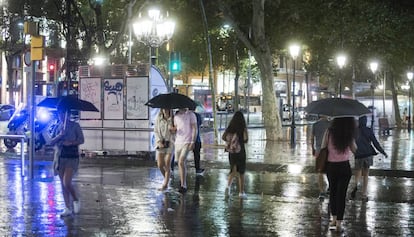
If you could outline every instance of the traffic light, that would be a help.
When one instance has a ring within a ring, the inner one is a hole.
[[[170,55],[170,71],[173,72],[180,72],[181,70],[181,56],[180,52],[171,52]]]
[[[53,82],[55,81],[56,69],[56,65],[54,63],[50,63],[48,66],[49,76],[49,82]]]

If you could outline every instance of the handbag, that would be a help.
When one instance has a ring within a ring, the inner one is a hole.
[[[322,173],[322,172],[324,173],[326,172],[326,168],[328,160],[328,153],[329,155],[328,149],[329,148],[325,147],[321,149],[317,157],[316,158],[316,171]]]

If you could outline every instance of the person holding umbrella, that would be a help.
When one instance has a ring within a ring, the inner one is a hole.
[[[180,187],[178,191],[181,193],[185,193],[187,190],[187,170],[186,163],[187,157],[189,152],[193,150],[195,145],[197,132],[197,120],[195,114],[187,108],[179,108],[178,112],[174,116],[174,125],[172,129],[175,133],[175,157],[178,161],[178,165],[180,177]]]
[[[163,184],[160,189],[162,191],[167,189],[170,177],[171,171],[171,164],[172,152],[174,148],[174,138],[171,132],[173,116],[172,118],[171,114],[171,110],[169,109],[162,108],[159,112],[154,124],[154,130],[156,146],[156,150],[157,164],[160,171],[164,178]]]
[[[61,183],[65,206],[65,210],[59,215],[63,218],[72,214],[72,204],[71,199],[73,202],[73,213],[77,214],[80,210],[80,201],[78,196],[72,183],[73,176],[77,172],[79,164],[79,145],[84,143],[84,136],[80,125],[76,122],[70,121],[70,118],[68,110],[64,108],[58,108],[59,114],[59,119],[63,124],[62,129],[54,139],[52,139],[51,144],[56,144],[59,148],[60,152],[57,169]]]

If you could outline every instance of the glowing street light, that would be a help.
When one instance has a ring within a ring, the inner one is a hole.
[[[340,70],[345,66],[346,62],[346,56],[342,54],[341,54],[339,55],[338,55],[336,59],[337,59],[337,63],[339,67]],[[342,98],[342,75],[340,75],[339,78],[339,98]]]
[[[372,61],[369,66],[370,66],[370,70],[372,71],[373,75],[373,79],[371,84],[372,96],[372,109],[371,124],[371,128],[373,131],[374,127],[374,92],[375,88],[376,72],[378,68],[378,62],[374,61]]]
[[[168,12],[165,18],[161,13],[159,9],[153,8],[148,9],[148,16],[142,17],[140,12],[138,21],[132,25],[136,36],[139,41],[150,47],[150,64],[153,64],[153,60],[157,56],[152,57],[152,49],[160,47],[164,43],[170,40],[174,32],[175,24],[168,16]]]
[[[296,58],[298,57],[300,50],[300,46],[296,44],[294,44],[289,47],[289,51],[291,56],[293,60],[293,71],[292,90],[292,107],[291,126],[291,147],[294,147],[295,145],[295,70],[296,70],[295,66],[296,62]]]

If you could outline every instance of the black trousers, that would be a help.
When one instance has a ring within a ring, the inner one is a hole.
[[[346,201],[346,196],[349,183],[352,175],[352,171],[348,160],[344,162],[328,162],[327,167],[327,176],[329,184],[329,192],[330,198],[329,196],[331,214],[334,216],[337,216],[337,220],[343,220],[344,213]]]
[[[200,156],[201,146],[201,142],[197,142],[194,144],[194,148],[193,151],[194,157],[195,169],[198,170],[200,169]]]

